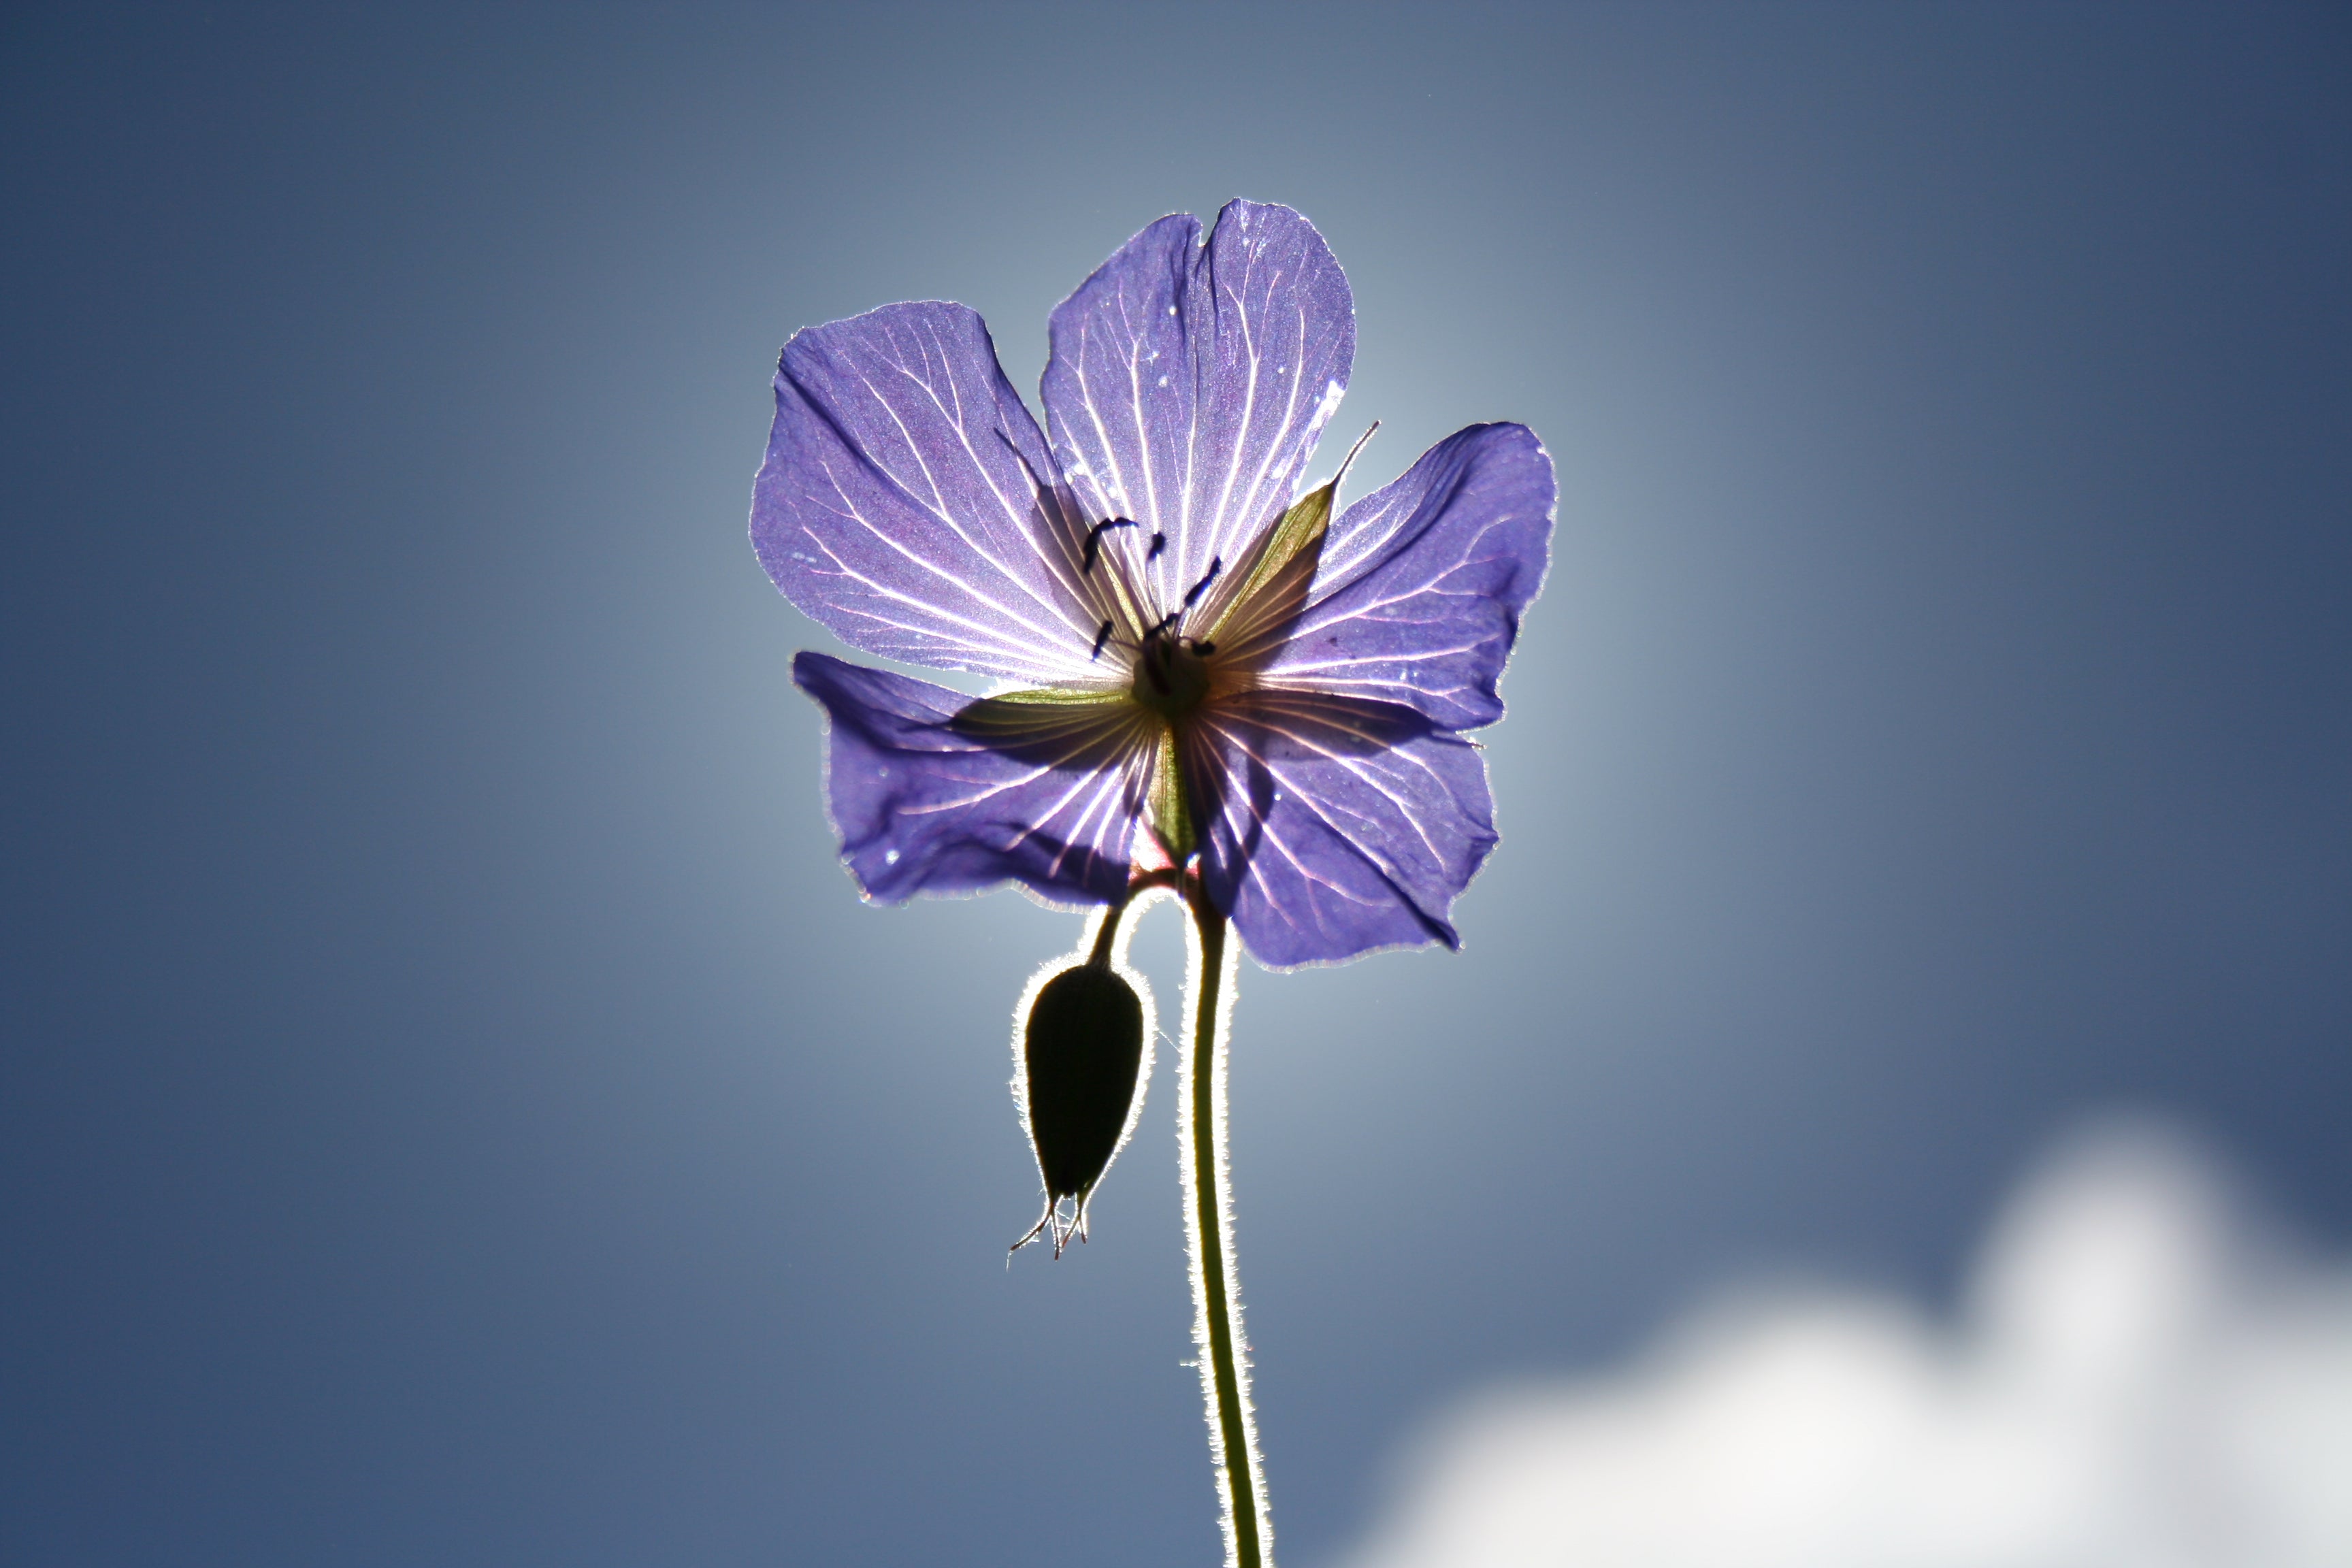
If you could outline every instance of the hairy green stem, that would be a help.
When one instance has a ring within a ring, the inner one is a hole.
[[[1270,1568],[1270,1530],[1250,1398],[1239,1293],[1232,1262],[1230,1183],[1226,1154],[1225,1020],[1231,1006],[1226,917],[1213,907],[1196,879],[1184,890],[1192,927],[1190,1018],[1181,1085],[1180,1121],[1195,1320],[1194,1337],[1221,1500],[1229,1568]]]

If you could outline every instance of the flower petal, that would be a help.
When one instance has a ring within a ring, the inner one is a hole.
[[[1259,690],[1205,708],[1188,767],[1203,824],[1202,873],[1212,899],[1230,914],[1251,954],[1272,967],[1339,961],[1386,945],[1458,944],[1449,908],[1496,841],[1483,760],[1471,742],[1442,731],[1412,708],[1317,693]]]
[[[755,482],[751,535],[763,566],[792,603],[861,650],[931,667],[970,669],[1042,684],[1088,679],[1088,651],[1101,621],[1099,584],[1080,580],[1085,526],[1071,510],[1037,426],[1002,373],[982,319],[963,305],[926,302],[897,305],[797,333],[782,351],[775,381],[777,408],[766,459]]]
[[[1297,475],[1345,389],[1355,349],[1352,297],[1344,275],[1311,224],[1287,207],[1234,201],[1223,210],[1204,248],[1191,215],[1168,216],[1137,235],[1055,310],[1042,393],[1055,453],[1078,496],[1100,515],[1131,518],[1142,525],[1117,545],[1149,582],[1161,609],[1173,609],[1217,561],[1229,566],[1247,541],[1290,501]],[[1165,535],[1166,551],[1149,560],[1151,535]]]
[[[1520,614],[1538,590],[1546,571],[1556,492],[1551,459],[1532,433],[1520,425],[1493,424],[1470,426],[1432,447],[1402,478],[1348,508],[1326,538],[1315,584],[1304,611],[1286,626],[1260,625],[1243,637],[1219,635],[1228,657],[1255,664],[1257,679],[1411,706],[1446,730],[1475,728],[1502,717],[1496,683],[1515,639]]]
[[[896,903],[920,892],[964,892],[1012,879],[1060,902],[1104,902],[1124,891],[1143,784],[1154,755],[1152,728],[1130,701],[1057,694],[1048,701],[971,698],[946,688],[804,651],[793,658],[793,679],[830,714],[826,792],[844,860],[869,897]]]

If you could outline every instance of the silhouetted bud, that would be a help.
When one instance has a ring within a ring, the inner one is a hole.
[[[1108,966],[1084,964],[1056,973],[1037,991],[1025,1022],[1016,1091],[1045,1190],[1045,1213],[1013,1250],[1050,1231],[1057,1258],[1073,1233],[1085,1239],[1087,1202],[1127,1134],[1138,1097],[1145,1044],[1145,1008],[1134,987]]]

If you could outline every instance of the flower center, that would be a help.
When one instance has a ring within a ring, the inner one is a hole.
[[[1163,628],[1147,633],[1135,668],[1131,692],[1137,701],[1171,721],[1181,721],[1201,704],[1211,689],[1211,674],[1206,656],[1214,651],[1213,647]]]

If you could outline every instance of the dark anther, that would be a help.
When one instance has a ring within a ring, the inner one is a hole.
[[[1215,653],[1215,646],[1213,642],[1204,640],[1194,643],[1192,651],[1197,655],[1204,658]]]
[[[1089,531],[1083,553],[1082,574],[1090,574],[1097,562],[1102,534],[1110,530],[1138,526],[1132,520],[1111,519],[1095,524]]]
[[[1222,568],[1221,557],[1213,556],[1207,571],[1202,579],[1188,590],[1183,600],[1183,607],[1189,609],[1204,594],[1216,579]]]
[[[1155,531],[1151,537],[1147,555],[1147,562],[1156,560],[1165,548],[1167,541],[1165,533]]]
[[[1105,619],[1095,637],[1090,654],[1090,661],[1097,659],[1113,629],[1113,621]]]

